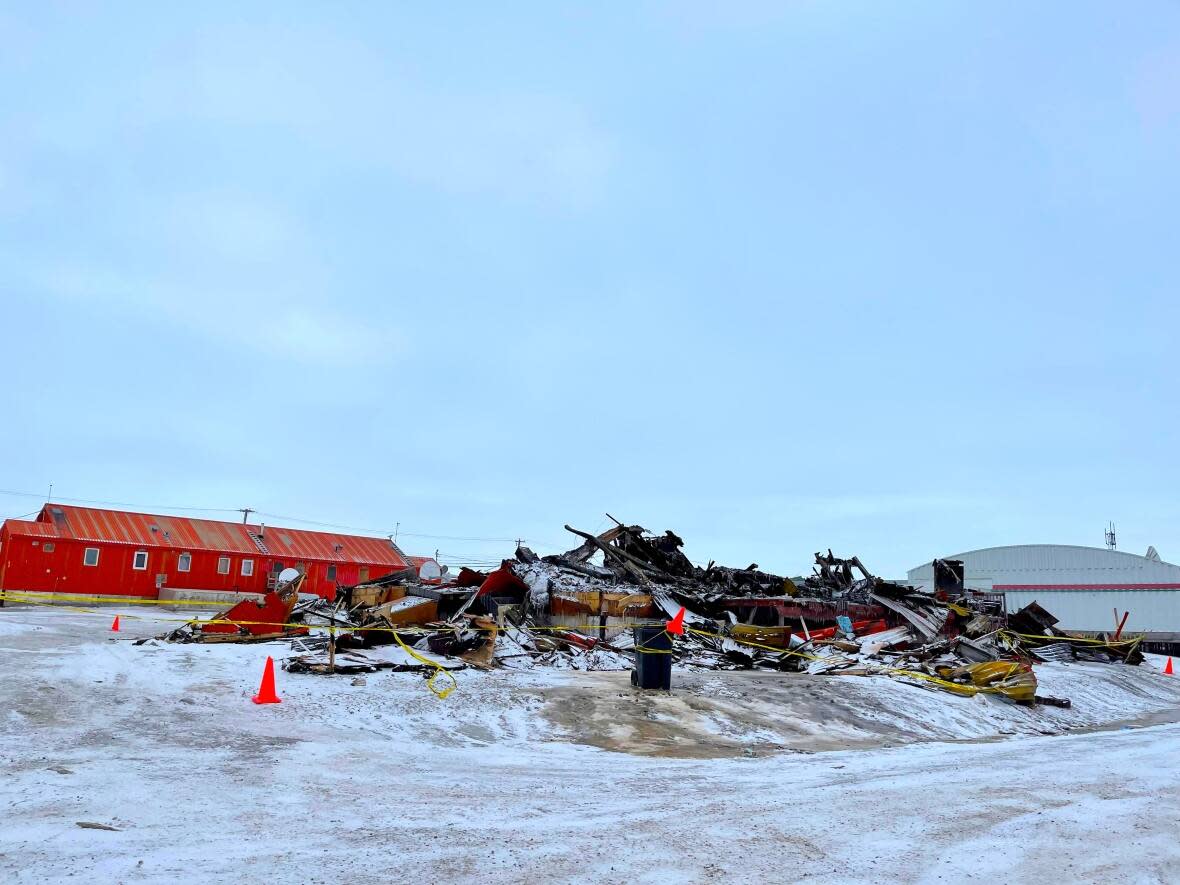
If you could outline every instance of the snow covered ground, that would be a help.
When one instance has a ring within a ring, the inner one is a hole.
[[[1072,698],[1073,709],[1021,708],[992,697],[960,698],[882,679],[766,673],[675,673],[673,694],[633,692],[624,673],[462,671],[456,693],[439,702],[416,674],[377,673],[353,680],[279,673],[280,706],[250,704],[267,653],[281,657],[286,645],[133,645],[107,632],[114,609],[95,615],[65,610],[5,608],[0,613],[0,876],[13,881],[162,881],[185,875],[203,881],[499,882],[866,881],[1178,881],[1180,873],[1180,682],[1149,667],[1056,664],[1037,667],[1041,693]],[[164,628],[126,612],[119,637],[153,635]],[[80,828],[78,822],[100,823],[116,830]]]

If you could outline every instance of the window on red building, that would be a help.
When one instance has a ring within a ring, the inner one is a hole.
[[[99,561],[99,548],[86,548],[84,551],[84,566],[97,566]]]
[[[133,559],[133,570],[146,570],[148,562],[148,552],[141,550],[135,552]]]
[[[183,553],[179,555],[177,563],[177,570],[180,572],[189,572],[191,569],[192,555],[189,553]]]

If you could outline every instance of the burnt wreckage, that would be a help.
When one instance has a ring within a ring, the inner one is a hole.
[[[379,669],[418,670],[431,675],[467,668],[548,666],[592,670],[629,670],[636,655],[633,627],[660,625],[682,611],[684,630],[665,652],[681,667],[720,669],[764,668],[815,674],[880,675],[962,695],[995,694],[1017,702],[1067,705],[1069,701],[1037,696],[1033,662],[1075,660],[1140,663],[1140,638],[1078,636],[1059,630],[1052,615],[1034,603],[1015,613],[1005,612],[1003,596],[966,590],[961,561],[935,560],[933,588],[917,588],[878,578],[858,559],[816,552],[811,575],[793,578],[762,571],[756,563],[742,568],[693,564],[683,552],[684,541],[671,530],[658,534],[611,519],[616,525],[599,535],[566,526],[582,543],[563,553],[540,557],[524,545],[492,572],[461,569],[453,580],[422,581],[412,569],[360,585],[341,588],[335,600],[294,600],[289,587],[270,605],[238,606],[212,620],[216,629],[185,628],[167,637],[183,641],[223,641],[282,638],[292,642],[296,654],[283,663],[290,672],[355,673]],[[255,621],[236,627],[235,614],[244,609]],[[266,611],[274,612],[276,623],[265,623]]]

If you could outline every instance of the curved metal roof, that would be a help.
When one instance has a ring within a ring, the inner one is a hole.
[[[964,561],[968,584],[992,582],[997,589],[1106,588],[1133,589],[1141,588],[1180,589],[1180,566],[1128,552],[1075,545],[1030,544],[983,548],[939,557]],[[908,571],[909,581],[917,583],[927,583],[932,580],[932,565],[924,563]]]

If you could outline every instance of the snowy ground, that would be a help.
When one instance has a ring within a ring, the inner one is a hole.
[[[0,617],[0,878],[17,881],[162,881],[185,875],[203,881],[379,882],[984,881],[1178,881],[1180,867],[1180,680],[1160,675],[1159,666],[1049,665],[1037,668],[1041,693],[1072,698],[1074,709],[1024,709],[990,697],[959,698],[881,679],[762,673],[676,673],[673,694],[633,692],[624,673],[461,671],[456,694],[439,702],[416,674],[371,673],[364,681],[279,673],[280,706],[250,704],[267,653],[282,654],[283,644],[243,646],[145,645],[110,640],[110,617],[62,610],[5,608]],[[158,633],[162,626],[124,617],[122,637]],[[100,823],[118,830],[83,829],[76,822]]]

